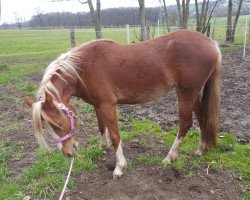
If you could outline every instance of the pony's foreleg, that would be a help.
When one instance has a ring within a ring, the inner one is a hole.
[[[167,156],[163,161],[165,163],[170,163],[177,160],[179,155],[179,148],[181,143],[187,132],[190,128],[192,125],[192,115],[194,102],[192,94],[188,94],[191,96],[187,96],[179,91],[177,93],[179,105],[179,132]]]
[[[118,124],[116,112],[116,107],[112,105],[107,104],[99,107],[100,113],[101,114],[108,129],[110,138],[113,146],[115,149],[116,161],[116,165],[115,169],[113,173],[113,178],[116,179],[121,177],[127,170],[127,163],[123,153],[122,147],[122,143],[120,139],[120,135],[118,129]]]
[[[95,110],[97,118],[99,130],[101,134],[101,147],[104,149],[110,146],[110,141],[108,133],[107,126],[105,123],[105,120],[101,113],[101,111],[96,107],[95,106]]]

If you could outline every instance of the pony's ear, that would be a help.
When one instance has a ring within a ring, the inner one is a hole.
[[[34,102],[34,100],[32,98],[28,97],[27,96],[24,100],[25,102],[28,106],[32,106]]]

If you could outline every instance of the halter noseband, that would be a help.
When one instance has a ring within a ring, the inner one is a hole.
[[[69,117],[70,121],[70,132],[66,135],[60,138],[56,139],[53,140],[54,143],[59,143],[64,141],[70,138],[74,135],[77,135],[79,131],[77,130],[75,130],[74,122],[74,118],[77,118],[77,114],[76,116],[72,111],[70,111],[68,107],[67,107],[62,103],[56,102],[58,101],[53,100],[53,103],[59,107],[59,109],[63,110],[65,114]],[[43,96],[39,98],[39,101],[44,102],[45,102],[45,96],[44,98]]]

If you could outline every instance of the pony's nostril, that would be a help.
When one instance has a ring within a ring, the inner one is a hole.
[[[75,150],[79,149],[78,148],[76,144],[73,144],[73,149]]]
[[[68,153],[65,154],[65,155],[70,158],[73,156],[74,155],[72,155]]]

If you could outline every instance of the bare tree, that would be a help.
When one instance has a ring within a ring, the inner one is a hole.
[[[42,11],[40,7],[39,7],[35,9],[35,15],[37,19],[39,22],[39,26],[42,27],[43,27],[44,21],[44,16],[43,18],[44,11]]]
[[[81,4],[85,4],[87,3],[89,7],[91,13],[93,24],[94,22],[95,31],[96,35],[96,39],[101,39],[102,37],[101,23],[100,18],[101,5],[100,0],[96,0],[96,9],[95,11],[93,5],[92,0],[83,1],[79,0],[78,0]]]
[[[207,30],[210,23],[210,21],[212,17],[212,15],[217,5],[220,0],[217,0],[212,4],[211,5],[209,0],[203,0],[202,3],[201,7],[201,11],[199,11],[199,5],[198,0],[195,0],[196,16],[196,30],[203,33],[204,34]]]
[[[22,24],[24,20],[24,18],[16,12],[14,13],[15,17],[15,24],[21,29],[22,28]]]
[[[140,40],[143,41],[147,39],[146,36],[146,27],[145,12],[145,0],[138,0],[139,4],[140,16]]]
[[[243,2],[243,0],[239,0],[238,5],[236,12],[236,17],[235,15],[234,21],[232,20],[233,10],[233,0],[229,0],[228,3],[228,9],[227,22],[226,39],[227,42],[234,42],[235,33],[237,25],[238,19],[240,15],[241,10]]]
[[[159,1],[163,8],[164,12],[165,20],[168,33],[169,32],[170,32],[169,17],[169,13],[167,9],[166,2],[165,0],[159,0]]]
[[[89,8],[92,18],[92,20],[94,24],[96,36],[96,39],[101,39],[102,37],[101,22],[100,18],[101,4],[100,0],[96,0],[96,10],[95,10],[93,5],[92,0],[79,0],[77,1],[81,3],[82,4],[88,4]],[[67,1],[71,1],[69,0],[49,0],[50,2]]]
[[[189,12],[190,0],[182,0],[182,4],[181,5],[180,0],[176,0],[177,4],[178,15],[179,23],[179,27],[185,29],[187,28],[189,16]]]

